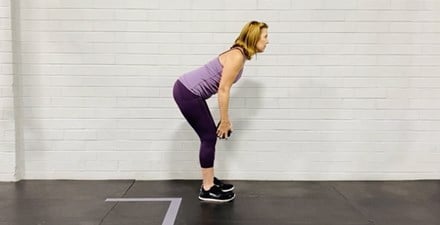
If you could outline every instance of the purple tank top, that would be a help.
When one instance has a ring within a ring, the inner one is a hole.
[[[179,77],[179,79],[185,87],[193,93],[203,98],[203,99],[207,99],[218,92],[219,84],[221,76],[223,69],[223,67],[220,62],[219,57],[216,57],[203,66],[184,74]],[[235,83],[240,79],[243,71],[243,69],[241,69],[234,82]]]

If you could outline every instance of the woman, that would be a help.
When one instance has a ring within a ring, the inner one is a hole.
[[[184,74],[175,82],[173,92],[174,98],[180,110],[185,118],[199,136],[201,142],[199,155],[199,159],[202,170],[203,182],[200,190],[199,199],[203,201],[226,202],[233,200],[236,197],[233,191],[234,186],[230,184],[226,184],[214,177],[214,167],[215,147],[217,138],[227,138],[232,131],[232,125],[228,115],[230,91],[232,84],[238,81],[241,77],[246,60],[249,60],[257,53],[263,52],[268,42],[268,25],[262,22],[252,21],[244,25],[241,32],[230,49],[217,56],[206,64],[199,68]],[[207,104],[205,100],[215,94],[218,94],[218,102],[220,113],[220,121],[217,126],[214,121]]]

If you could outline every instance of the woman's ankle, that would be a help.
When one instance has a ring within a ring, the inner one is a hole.
[[[203,184],[202,186],[205,191],[209,191],[214,185],[214,183],[210,183],[212,184]]]

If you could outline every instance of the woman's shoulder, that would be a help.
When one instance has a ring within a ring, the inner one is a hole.
[[[225,54],[219,56],[218,59],[219,62],[223,68],[227,67],[230,68],[237,68],[242,69],[245,63],[245,57],[241,54],[239,50],[232,50]]]
[[[245,60],[245,56],[242,51],[243,50],[241,50],[237,48],[233,48],[235,49],[231,49],[229,56],[228,54],[228,59],[235,61],[244,62]]]
[[[223,58],[224,60],[231,61],[229,60],[236,61],[234,60],[244,61],[244,59],[246,59],[243,49],[239,47],[233,47],[228,50],[224,52],[219,55],[219,58]]]

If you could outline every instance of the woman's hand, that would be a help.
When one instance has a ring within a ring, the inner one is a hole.
[[[219,137],[221,139],[226,139],[231,136],[232,130],[232,125],[230,121],[226,121],[226,120],[224,121],[220,121],[218,125],[217,126],[217,137]]]

